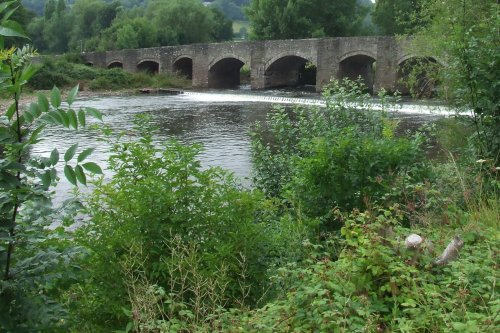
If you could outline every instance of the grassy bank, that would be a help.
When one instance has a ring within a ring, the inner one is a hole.
[[[191,87],[191,80],[181,77],[168,74],[152,74],[144,72],[134,73],[126,72],[119,68],[109,69],[90,67],[83,64],[83,60],[77,55],[68,55],[58,58],[44,58],[43,62],[39,67],[37,72],[30,81],[28,87],[34,90],[46,90],[51,89],[55,85],[61,88],[68,88],[80,84],[80,90],[100,91],[145,88],[187,88]]]

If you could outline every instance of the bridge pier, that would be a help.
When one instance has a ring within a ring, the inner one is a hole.
[[[394,38],[384,37],[386,38],[379,38],[377,53],[377,60],[374,81],[374,92],[377,92],[383,89],[392,92],[396,90],[398,66],[397,64],[398,54],[398,46]]]
[[[336,78],[339,70],[339,64],[336,58],[336,50],[338,50],[340,41],[339,39],[319,39],[318,42],[317,75],[316,76],[316,91],[318,92],[322,91],[323,87],[330,82],[331,78]]]

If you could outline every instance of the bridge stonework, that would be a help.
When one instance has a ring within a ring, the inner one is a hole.
[[[397,87],[398,69],[402,61],[413,55],[406,53],[405,42],[401,42],[392,37],[342,37],[337,38],[234,42],[207,44],[199,44],[113,51],[84,53],[84,57],[89,65],[101,67],[122,67],[125,71],[135,72],[148,68],[152,71],[162,73],[180,73],[192,78],[192,87],[205,88],[222,88],[239,84],[240,68],[245,64],[250,70],[251,89],[258,89],[297,84],[300,79],[300,71],[307,62],[316,66],[316,87],[318,91],[333,78],[340,79],[344,77],[356,78],[359,74],[368,86],[377,91],[381,89],[393,90]]]

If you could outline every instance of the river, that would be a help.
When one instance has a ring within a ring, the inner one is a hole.
[[[235,173],[244,186],[251,186],[251,169],[250,138],[249,131],[255,122],[265,120],[267,114],[272,111],[272,106],[281,104],[290,106],[294,104],[321,105],[321,99],[317,94],[280,91],[255,92],[248,90],[192,92],[178,95],[138,95],[123,97],[105,97],[81,99],[74,103],[74,107],[92,107],[100,110],[103,114],[104,123],[117,132],[126,132],[132,135],[133,118],[138,114],[150,114],[153,123],[160,129],[155,135],[155,141],[159,142],[174,138],[184,143],[201,143],[204,149],[199,158],[204,167],[219,166]],[[62,153],[74,143],[79,142],[79,151],[91,147],[97,148],[89,159],[98,163],[105,169],[109,153],[109,147],[102,140],[103,136],[101,131],[95,129],[73,130],[66,130],[56,127],[46,128],[44,135],[45,139],[34,147],[33,153],[48,157],[55,146]],[[434,104],[426,103],[403,103],[396,116],[401,119],[401,127],[415,128],[422,124],[447,115],[447,110]],[[65,181],[62,171],[58,170],[62,180],[56,190],[55,202],[62,202],[72,187]],[[105,171],[106,177],[110,177],[110,173]],[[58,166],[62,169],[63,165]]]

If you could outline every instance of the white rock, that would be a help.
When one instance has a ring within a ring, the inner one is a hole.
[[[419,247],[422,243],[423,242],[423,238],[420,236],[416,234],[410,234],[405,240],[405,246],[410,249],[415,249]]]

